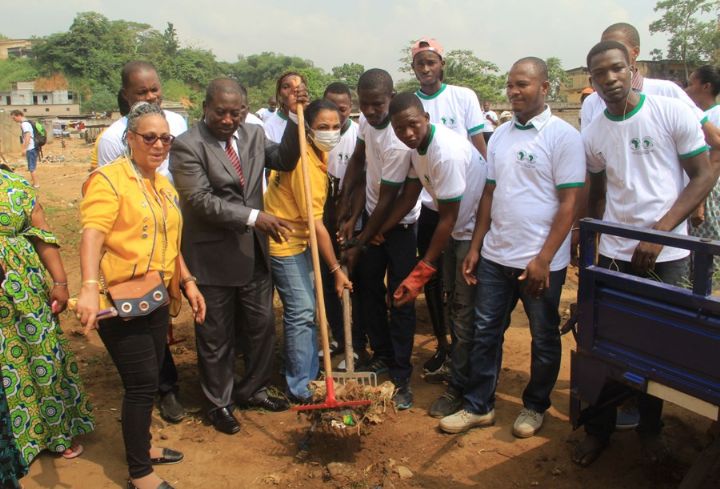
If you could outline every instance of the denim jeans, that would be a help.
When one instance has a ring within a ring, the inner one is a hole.
[[[469,362],[474,329],[474,303],[476,286],[465,283],[462,271],[462,263],[470,247],[470,240],[459,241],[451,238],[443,256],[443,277],[448,299],[449,321],[452,338],[451,359],[451,373],[450,386],[462,393],[468,381],[469,369]]]
[[[550,285],[539,298],[525,293],[524,282],[517,280],[524,270],[504,266],[481,258],[477,270],[478,284],[476,290],[473,344],[470,359],[470,373],[464,396],[467,410],[480,414],[485,414],[494,409],[496,389],[502,351],[503,335],[507,325],[507,318],[518,298],[522,301],[527,315],[532,339],[530,380],[522,395],[524,407],[542,413],[550,407],[550,395],[556,381],[560,366],[561,350],[558,307],[567,269],[550,272]]]
[[[398,307],[390,306],[390,320],[388,321],[388,298],[408,275],[416,264],[416,238],[414,225],[399,225],[385,234],[385,241],[379,245],[369,245],[358,261],[353,273],[354,287],[362,324],[366,327],[369,340],[375,357],[385,360],[388,364],[392,380],[397,383],[404,383],[408,381],[412,372],[411,360],[416,321],[414,302]],[[389,291],[385,286],[386,271]]]
[[[283,320],[285,347],[285,376],[289,392],[295,397],[306,398],[312,396],[307,384],[318,376],[319,368],[317,330],[315,322],[316,308],[313,274],[310,248],[301,253],[289,257],[271,256],[271,265],[274,284],[278,291],[283,305]]]
[[[638,393],[638,410],[640,418],[637,431],[644,434],[656,434],[660,432],[663,425],[661,418],[663,406],[663,400],[646,393]],[[596,415],[585,423],[585,432],[603,440],[607,440],[615,429],[617,417],[617,411],[615,405],[609,405],[597,411]],[[656,263],[653,272],[652,276],[644,276],[668,284],[680,286],[686,276],[690,260],[689,256],[683,259],[666,262]],[[630,262],[612,259],[600,254],[598,261],[598,266],[623,273],[637,275],[632,269]],[[633,391],[631,387],[625,386],[626,391]],[[600,399],[604,396],[601,392]]]

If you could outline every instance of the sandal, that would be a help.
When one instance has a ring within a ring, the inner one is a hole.
[[[608,444],[608,440],[604,440],[592,435],[587,435],[575,448],[572,458],[573,462],[583,467],[586,467],[592,464],[600,455],[604,451]]]
[[[73,459],[81,455],[84,451],[84,447],[80,444],[76,444],[62,452],[62,457],[66,459]]]

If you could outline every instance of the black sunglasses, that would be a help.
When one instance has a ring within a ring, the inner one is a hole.
[[[168,146],[172,144],[175,138],[173,135],[166,134],[161,136],[159,136],[152,134],[142,134],[138,132],[130,130],[135,134],[139,135],[143,140],[145,144],[150,145],[154,145],[159,139],[163,145]]]

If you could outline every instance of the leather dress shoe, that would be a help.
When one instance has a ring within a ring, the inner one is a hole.
[[[215,429],[220,432],[232,435],[240,431],[240,425],[228,407],[224,407],[215,409],[208,414],[208,416]]]
[[[289,402],[284,398],[279,396],[275,396],[268,393],[263,393],[263,394],[250,397],[247,401],[241,403],[242,408],[257,408],[275,412],[280,412],[288,410],[290,406]]]
[[[161,417],[166,421],[173,423],[178,423],[185,417],[186,413],[184,408],[177,398],[175,392],[171,391],[161,396],[159,402],[159,409]]]
[[[158,485],[156,489],[173,489],[175,488],[165,481],[164,481],[159,485]],[[127,489],[137,489],[137,487],[133,484],[131,480],[127,480]]]
[[[181,452],[171,449],[167,448],[163,448],[162,456],[157,458],[150,458],[152,465],[164,465],[177,464],[183,460],[184,456]]]

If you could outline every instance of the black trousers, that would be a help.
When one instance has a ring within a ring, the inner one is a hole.
[[[246,285],[237,287],[197,284],[205,299],[207,310],[205,323],[195,327],[199,369],[202,389],[211,406],[210,410],[231,406],[235,400],[244,402],[268,385],[272,374],[275,336],[272,305],[273,293],[271,276],[264,264],[256,264],[253,277]],[[244,377],[235,381],[235,363],[238,335],[246,343],[243,347],[245,366]]]
[[[130,478],[138,478],[148,475],[153,471],[150,459],[150,436],[151,416],[155,396],[158,390],[159,371],[163,363],[167,341],[167,333],[169,318],[169,309],[166,305],[147,316],[127,321],[117,318],[109,318],[99,322],[99,334],[118,370],[124,387],[124,393],[122,407],[122,430]]]
[[[443,276],[443,261],[442,256],[433,264],[437,267],[437,271],[424,287],[424,292],[430,320],[433,328],[433,332],[438,342],[438,346],[443,349],[448,349],[446,318],[444,300],[443,295],[444,291]],[[418,222],[417,245],[419,259],[423,257],[428,249],[439,220],[439,213],[423,205]]]

